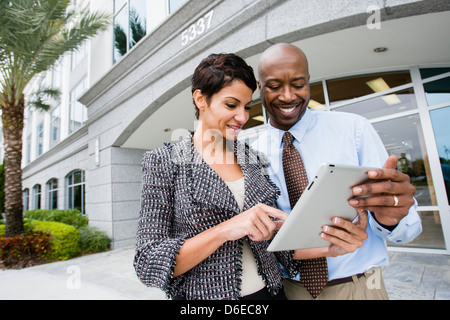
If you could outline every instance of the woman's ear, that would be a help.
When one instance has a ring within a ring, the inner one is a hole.
[[[200,111],[204,111],[207,106],[206,97],[202,94],[201,90],[198,89],[194,91],[193,95],[193,99],[195,103],[195,104]]]

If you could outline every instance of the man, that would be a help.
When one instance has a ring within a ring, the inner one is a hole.
[[[388,264],[386,240],[398,243],[406,243],[415,238],[422,230],[414,198],[415,188],[410,184],[409,177],[395,169],[398,161],[396,156],[389,157],[380,138],[367,120],[357,115],[337,112],[311,111],[307,108],[310,98],[309,75],[307,58],[301,50],[291,44],[277,44],[267,49],[262,55],[258,67],[258,84],[262,102],[270,118],[269,129],[260,136],[253,147],[266,154],[269,160],[269,175],[281,190],[281,195],[277,202],[278,208],[288,213],[292,210],[285,178],[287,172],[283,165],[284,134],[289,131],[293,137],[292,144],[300,154],[309,181],[321,164],[325,162],[383,168],[368,172],[370,178],[378,182],[354,187],[353,191],[354,195],[372,195],[366,198],[349,200],[349,204],[360,212],[365,210],[369,211],[366,233],[367,240],[361,235],[361,231],[351,223],[345,222],[344,233],[335,234],[337,241],[331,241],[332,236],[327,235],[332,245],[326,248],[296,250],[293,258],[302,260],[300,265],[321,260],[321,265],[325,264],[325,276],[328,276],[328,284],[316,293],[306,289],[307,271],[302,271],[293,278],[287,278],[284,282],[286,294],[289,299],[352,299],[388,299],[379,267]]]

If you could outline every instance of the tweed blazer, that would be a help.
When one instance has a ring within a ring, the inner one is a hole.
[[[162,289],[169,298],[180,295],[188,299],[238,299],[240,295],[243,239],[226,242],[211,255],[199,264],[187,272],[174,278],[173,273],[177,254],[184,241],[240,213],[239,208],[231,191],[225,183],[203,159],[192,144],[192,135],[181,141],[145,153],[142,164],[143,175],[140,217],[138,223],[136,251],[134,265],[138,278],[146,285]],[[235,153],[244,175],[245,192],[244,211],[259,203],[275,206],[279,191],[275,185],[268,178],[266,157],[249,148],[247,144],[238,141],[234,143]],[[293,252],[288,251],[275,254],[267,251],[268,241],[256,242],[249,240],[250,246],[254,254],[258,269],[270,293],[274,295],[282,289],[282,274],[279,262],[293,275],[298,269],[298,264],[291,260]]]

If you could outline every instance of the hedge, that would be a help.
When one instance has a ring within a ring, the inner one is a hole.
[[[41,221],[29,219],[28,223],[33,230],[42,231],[42,232],[50,234],[50,238],[51,250],[50,259],[59,260],[66,260],[71,258],[79,254],[81,249],[80,246],[80,235],[78,230],[73,226],[58,222],[45,221]]]
[[[104,232],[94,227],[87,226],[83,226],[78,229],[81,239],[80,246],[81,244],[81,249],[83,253],[92,253],[105,251],[110,248],[111,240]]]
[[[110,249],[111,240],[104,232],[92,227],[88,226],[88,218],[76,210],[32,210],[25,212],[24,219],[24,235],[13,238],[4,238],[4,233],[5,225],[0,222],[0,250],[2,247],[6,250],[1,251],[0,259],[6,262],[11,261],[17,258],[18,253],[35,251],[37,256],[47,261],[62,260],[66,260],[81,254],[100,252]],[[40,239],[38,242],[46,238],[49,245],[44,249],[36,251],[32,238],[31,234]]]
[[[70,209],[68,210],[50,210],[38,209],[36,210],[25,211],[25,218],[33,219],[43,221],[48,221],[59,222],[73,226],[78,229],[83,226],[88,226],[88,217],[84,216],[77,210]]]

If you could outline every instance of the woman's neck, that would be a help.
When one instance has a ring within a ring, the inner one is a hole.
[[[202,129],[200,123],[193,136],[193,143],[195,147],[200,154],[203,158],[208,164],[232,164],[236,163],[233,146],[233,142],[226,139],[222,136],[219,130],[215,129]]]

